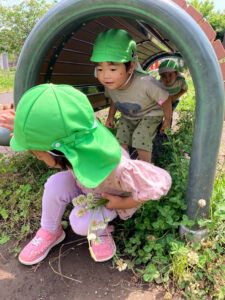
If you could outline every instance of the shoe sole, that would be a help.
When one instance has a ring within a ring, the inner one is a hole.
[[[23,261],[20,257],[18,258],[20,262],[21,263],[25,265],[33,265],[38,263],[45,259],[51,249],[58,244],[64,240],[66,236],[65,232],[63,231],[62,235],[60,236],[58,240],[55,241],[49,249],[47,249],[45,253],[40,257],[34,261],[30,262]]]

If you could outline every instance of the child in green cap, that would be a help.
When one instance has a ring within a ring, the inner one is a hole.
[[[100,33],[95,41],[92,54],[90,60],[96,63],[95,74],[99,81],[105,88],[105,96],[111,99],[111,103],[108,116],[106,123],[106,127],[110,128],[114,127],[114,117],[117,110],[121,111],[121,117],[119,123],[116,137],[123,148],[128,150],[128,146],[136,148],[140,159],[151,163],[152,141],[164,116],[164,121],[161,127],[162,132],[170,127],[171,117],[171,103],[169,94],[157,80],[152,77],[146,72],[143,71],[138,61],[136,43],[128,33],[121,29],[111,29],[104,32]]]
[[[159,64],[159,68],[160,82],[162,82],[165,88],[169,93],[171,97],[172,105],[172,112],[173,112],[179,103],[179,99],[182,95],[186,93],[188,89],[188,85],[184,77],[185,76],[182,76],[178,70],[178,68],[175,61],[171,60],[165,60]]]
[[[112,235],[112,227],[107,224],[118,216],[122,219],[130,218],[142,203],[149,200],[156,200],[167,193],[171,185],[171,177],[166,171],[160,168],[139,160],[131,160],[126,151],[122,149],[116,139],[108,129],[95,119],[93,110],[87,98],[84,94],[70,86],[64,85],[42,84],[27,91],[20,100],[16,110],[15,119],[11,109],[0,115],[0,126],[15,130],[9,145],[16,151],[30,150],[38,159],[43,160],[49,167],[63,169],[65,170],[52,175],[46,182],[42,201],[42,208],[41,227],[33,238],[19,255],[19,262],[28,265],[32,265],[44,260],[51,248],[62,241],[66,236],[60,224],[67,205],[73,201],[74,206],[69,217],[71,227],[75,233],[88,237],[90,253],[95,261],[100,262],[108,260],[114,256],[116,248]],[[102,201],[101,196],[109,200],[104,206],[97,206]]]

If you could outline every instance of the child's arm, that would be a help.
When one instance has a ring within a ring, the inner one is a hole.
[[[14,109],[7,109],[5,110],[0,110],[0,126],[8,129],[12,131],[13,131],[14,127],[15,112]]]
[[[171,96],[172,103],[177,102],[175,101],[181,97],[181,96],[187,92],[187,90],[183,90],[183,89],[178,93],[176,94]]]
[[[160,129],[160,133],[164,133],[164,131],[167,131],[170,127],[172,115],[172,105],[171,96],[169,96],[166,101],[162,103],[162,107],[164,112],[164,119],[162,127]]]
[[[109,128],[113,128],[114,126],[114,117],[117,110],[116,106],[115,105],[112,100],[111,100],[109,112],[106,122],[106,127]]]
[[[141,204],[146,201],[141,202],[139,201],[135,201],[132,196],[126,197],[115,196],[107,193],[103,193],[102,196],[110,201],[104,206],[109,209],[127,209],[137,207],[141,205]]]

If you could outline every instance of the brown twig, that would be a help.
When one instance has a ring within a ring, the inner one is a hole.
[[[60,249],[59,250],[59,255],[49,260],[49,264],[54,273],[55,273],[60,276],[64,279],[64,278],[80,283],[82,283],[82,281],[75,279],[63,274],[62,272],[61,265],[61,258],[65,256],[66,256],[69,251],[74,250],[74,247],[72,247],[68,249],[63,252],[62,253],[62,248],[67,245],[79,242],[80,241],[84,241],[85,239],[85,242],[79,243],[75,246],[77,247],[87,242],[86,238],[83,238],[78,240],[69,242],[61,245]],[[58,271],[53,267],[52,263],[54,263],[57,259],[58,261]],[[68,284],[63,280],[64,282],[67,286],[68,288]]]

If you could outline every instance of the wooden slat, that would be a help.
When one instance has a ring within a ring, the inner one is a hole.
[[[105,94],[97,94],[99,95],[89,96],[88,97],[88,98],[92,105],[94,109],[100,107],[98,106],[103,106],[107,104],[106,99],[104,95]]]
[[[54,75],[52,76],[50,81],[53,83],[60,84],[79,85],[84,85],[88,84],[91,85],[95,85],[99,84],[98,80],[91,74],[88,76],[81,76],[83,75],[75,76],[64,76],[66,75],[56,76]]]
[[[82,52],[86,52],[91,54],[92,53],[93,45],[92,43],[88,43],[82,42],[82,40],[78,41],[80,40],[74,40],[70,39],[64,46],[64,48],[69,49],[70,49]]]
[[[206,21],[205,22],[200,25],[200,26],[207,36],[211,43],[213,43],[214,40],[216,36],[216,33],[212,27],[209,23],[210,22]]]
[[[185,0],[171,0],[182,8],[185,9],[187,8],[187,4]]]
[[[224,81],[225,81],[225,62],[221,62],[220,65],[221,70]]]
[[[196,9],[191,5],[189,5],[186,10],[186,11],[200,26],[203,22],[203,15]]]
[[[212,45],[217,56],[218,60],[219,60],[225,57],[225,50],[220,40],[215,40],[217,41],[214,41]]]
[[[89,55],[80,54],[78,53],[65,51],[63,50],[58,57],[58,60],[67,61],[67,60],[69,61],[73,61],[83,63],[90,63],[90,58],[91,54]]]
[[[79,64],[71,64],[59,63],[57,61],[54,67],[53,73],[62,73],[69,74],[74,73],[87,74],[91,73],[94,77],[94,71],[95,65],[91,66]]]

